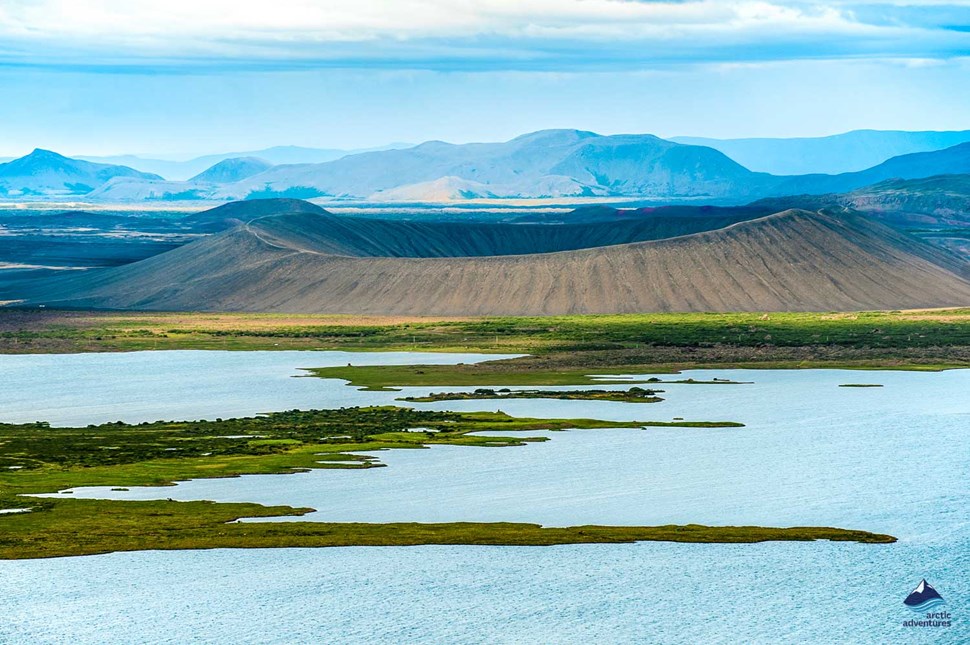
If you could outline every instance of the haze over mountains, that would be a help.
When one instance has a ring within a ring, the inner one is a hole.
[[[690,209],[680,212],[644,212],[628,221],[602,219],[580,225],[423,223],[337,217],[303,202],[269,200],[228,205],[210,218],[241,221],[231,229],[133,264],[54,279],[35,286],[25,302],[34,305],[132,309],[259,311],[387,314],[512,315],[665,311],[853,310],[963,305],[970,302],[966,260],[854,213],[832,215],[794,209],[764,216],[756,209]]]
[[[683,136],[669,139],[679,143],[712,147],[722,152],[751,170],[779,175],[824,174],[837,174],[864,170],[893,157],[912,153],[939,150],[970,141],[970,131],[923,131],[919,132],[897,131],[858,130],[832,136],[799,138],[757,138],[723,139]]]
[[[257,157],[237,157],[223,160],[188,180],[192,182],[196,182],[222,184],[238,182],[265,171],[272,167],[272,163]]]
[[[630,199],[740,203],[776,195],[843,193],[892,178],[917,179],[937,175],[970,173],[970,141],[942,149],[899,155],[860,171],[832,175],[820,174],[784,176],[752,171],[714,148],[676,143],[650,135],[602,135],[576,130],[543,130],[500,143],[452,144],[434,141],[408,148],[354,154],[323,163],[273,164],[272,160],[252,156],[223,158],[182,182],[120,166],[94,164],[43,151],[0,165],[0,190],[11,199],[42,199],[72,195],[105,202],[231,200],[286,197],[383,202],[442,202],[478,199]],[[855,143],[885,135],[884,149],[902,140],[907,146],[943,145],[970,133],[884,133],[862,132],[833,137],[836,152],[846,137]],[[791,147],[793,160],[806,140],[771,141],[776,148]],[[813,146],[822,145],[819,140],[809,140]]]
[[[183,160],[166,158],[155,158],[139,155],[87,156],[78,156],[79,159],[100,163],[126,165],[141,171],[159,175],[171,181],[184,181],[227,159],[252,157],[266,160],[273,165],[286,164],[319,163],[335,160],[347,155],[372,151],[410,147],[414,144],[400,143],[392,143],[382,147],[359,149],[315,148],[293,145],[278,146],[257,150],[205,155]]]
[[[36,182],[36,177],[57,176],[46,195],[83,195],[86,199],[113,202],[214,200],[225,201],[271,197],[321,198],[335,200],[390,202],[442,202],[481,199],[582,199],[612,198],[720,203],[743,203],[759,198],[781,195],[843,193],[892,178],[917,179],[937,175],[970,173],[970,141],[939,150],[896,156],[864,170],[839,174],[777,175],[752,171],[714,148],[676,143],[650,135],[602,135],[576,130],[547,130],[524,135],[504,143],[456,144],[429,142],[414,147],[355,154],[327,162],[274,165],[264,158],[238,157],[220,160],[187,181],[176,181],[118,166],[100,166],[96,177],[78,161],[56,155],[40,158],[34,155],[0,166],[0,178],[10,197],[45,195],[45,184]],[[945,144],[967,133],[905,133],[907,145]],[[34,180],[15,173],[5,180],[3,166],[31,164]],[[901,133],[885,133],[890,148]],[[861,133],[853,139],[877,137],[883,133]],[[794,151],[804,144],[803,140],[792,140]]]
[[[774,194],[780,195],[814,194],[847,192],[890,179],[918,179],[941,175],[949,175],[970,173],[970,141],[937,151],[914,153],[894,157],[874,167],[861,171],[836,175],[804,175],[791,177],[774,186]]]
[[[0,196],[11,197],[24,197],[48,195],[68,195],[87,194],[111,179],[118,177],[142,180],[156,180],[161,178],[156,175],[140,172],[126,166],[99,164],[68,158],[48,150],[36,149],[28,155],[5,163],[0,164]]]
[[[421,201],[422,190],[442,178],[457,178],[464,181],[460,194],[450,197],[542,197],[627,195],[689,197],[701,195],[719,197],[745,190],[751,173],[722,154],[709,148],[681,146],[650,135],[620,135],[604,137],[590,132],[567,130],[551,130],[527,134],[504,143],[455,145],[442,142],[429,142],[410,149],[353,156],[318,167],[296,169],[280,168],[232,187],[224,196],[237,198],[244,191],[262,188],[276,191],[291,186],[308,186],[329,195],[346,194],[378,200],[387,191],[408,189],[413,193],[406,198]]]

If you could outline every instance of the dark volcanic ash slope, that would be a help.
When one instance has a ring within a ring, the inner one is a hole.
[[[65,306],[133,309],[202,310],[451,315],[512,315],[665,311],[848,310],[970,305],[970,282],[956,274],[963,266],[954,257],[886,227],[854,215],[835,216],[792,210],[714,230],[655,241],[626,243],[572,251],[481,257],[385,257],[410,246],[431,254],[432,241],[406,238],[407,231],[372,221],[375,230],[335,230],[341,219],[306,212],[267,217],[132,265],[66,278],[42,288],[29,302]],[[505,225],[513,238],[521,226]]]
[[[301,249],[330,255],[405,258],[473,257],[542,254],[655,240],[721,228],[737,222],[765,215],[767,211],[748,208],[707,208],[685,207],[634,213],[631,218],[556,224],[526,223],[516,224],[481,222],[431,222],[344,217],[333,216],[325,211],[292,213],[288,215],[250,221],[252,229],[258,231],[261,238],[278,246]]]

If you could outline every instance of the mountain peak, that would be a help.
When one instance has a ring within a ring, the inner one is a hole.
[[[589,131],[585,131],[574,129],[546,129],[524,134],[514,138],[509,142],[530,143],[534,143],[541,142],[547,144],[566,144],[575,142],[583,139],[600,137],[602,135]]]
[[[77,163],[77,161],[53,151],[40,148],[36,148],[28,154],[10,161],[3,165],[9,170],[22,169],[61,168]]]
[[[32,152],[25,156],[44,156],[63,157],[65,156],[51,150],[40,148],[35,148]]]
[[[201,173],[193,177],[189,181],[217,183],[230,183],[243,180],[271,168],[273,164],[260,158],[250,156],[230,158],[220,161]]]
[[[113,177],[134,177],[144,179],[161,179],[156,175],[138,172],[125,166],[98,164],[71,158],[46,149],[36,148],[29,154],[0,165],[0,194],[16,197],[26,195],[59,194],[87,194]]]
[[[58,161],[69,160],[69,158],[56,152],[41,148],[35,148],[32,152],[20,158],[21,160],[53,161],[54,160]]]

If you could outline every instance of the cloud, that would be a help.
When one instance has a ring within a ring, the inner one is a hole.
[[[421,68],[451,70],[567,70],[577,68],[637,68],[687,62],[735,62],[831,58],[888,57],[938,59],[970,54],[970,9],[963,3],[932,5],[921,2],[804,2],[788,0],[692,0],[672,1],[600,0],[226,0],[5,0],[0,7],[0,63],[18,66],[120,70],[129,69],[299,69],[305,67]]]

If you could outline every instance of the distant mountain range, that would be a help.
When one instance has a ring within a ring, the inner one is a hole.
[[[204,171],[220,161],[235,158],[250,157],[262,159],[273,165],[286,164],[318,163],[335,160],[350,154],[410,147],[415,144],[401,143],[393,143],[382,147],[359,149],[343,149],[315,148],[296,146],[279,146],[253,151],[233,152],[200,156],[186,160],[161,159],[132,155],[100,156],[77,156],[78,159],[107,164],[122,164],[141,171],[152,173],[173,181],[184,181]]]
[[[705,146],[717,149],[751,170],[779,175],[824,174],[837,174],[864,170],[893,157],[912,153],[939,150],[970,141],[970,131],[923,131],[919,132],[858,130],[838,135],[810,138],[770,138],[718,139],[698,137],[674,137],[669,140],[680,143]]]
[[[85,195],[112,179],[118,177],[148,181],[161,179],[158,175],[140,172],[127,166],[100,164],[69,158],[47,150],[37,149],[24,157],[0,164],[0,196],[16,198],[51,195]]]
[[[820,174],[786,176],[754,172],[714,148],[672,142],[650,135],[603,135],[577,130],[547,130],[524,135],[503,143],[456,144],[429,142],[413,147],[355,154],[327,162],[273,165],[271,159],[248,157],[221,159],[187,181],[171,181],[122,166],[99,166],[40,151],[0,166],[0,183],[11,197],[41,195],[45,193],[85,195],[86,199],[118,202],[152,200],[236,200],[279,197],[391,202],[440,202],[476,199],[535,199],[614,198],[719,203],[741,203],[760,198],[783,195],[843,193],[890,179],[919,179],[939,175],[970,173],[970,141],[939,150],[896,156],[865,170],[832,175]],[[31,182],[16,167],[32,166]],[[12,182],[5,180],[4,167],[13,167]]]
[[[286,195],[288,191],[300,190],[309,195],[381,200],[429,201],[437,199],[591,197],[621,195],[652,197],[726,197],[748,192],[756,182],[751,172],[714,149],[676,144],[650,135],[626,135],[604,136],[576,130],[547,130],[521,136],[507,142],[457,145],[434,141],[408,149],[359,154],[323,164],[280,166],[215,192],[213,198],[242,199],[254,194],[262,196]]]
[[[314,312],[355,314],[526,315],[660,311],[750,311],[891,309],[964,305],[970,301],[970,282],[964,276],[966,261],[857,214],[832,215],[793,209],[760,217],[755,210],[701,209],[659,214],[645,211],[628,220],[605,219],[598,213],[592,222],[572,225],[443,222],[429,223],[338,217],[310,204],[282,199],[234,203],[203,215],[214,221],[239,221],[235,227],[133,264],[50,279],[22,295],[28,305],[160,310]]]
[[[862,187],[892,179],[919,179],[933,176],[970,173],[970,142],[960,144],[941,150],[908,154],[895,157],[866,170],[836,175],[804,175],[789,177],[775,185],[772,192],[777,195],[836,193],[852,191]]]

